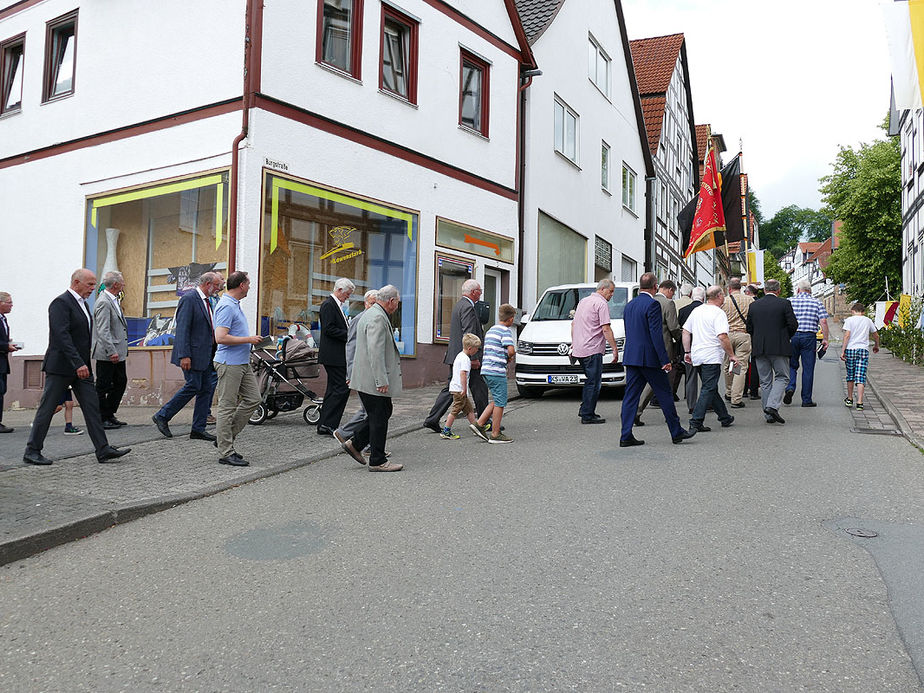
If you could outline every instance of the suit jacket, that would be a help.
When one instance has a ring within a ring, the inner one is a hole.
[[[9,353],[10,335],[2,319],[0,319],[0,375],[5,375],[10,372],[9,359]]]
[[[394,338],[389,315],[380,305],[376,304],[361,314],[357,320],[355,357],[350,378],[350,388],[371,395],[387,397],[396,397],[402,394],[402,381],[400,355]],[[390,387],[386,394],[378,392],[376,388],[386,384]]]
[[[83,366],[91,367],[91,328],[88,322],[88,314],[68,290],[53,300],[49,307],[49,342],[43,362],[42,370],[48,374],[68,376],[75,376],[77,369]]]
[[[356,334],[359,322],[361,317],[365,311],[354,318],[349,324],[347,340],[345,350],[347,373],[346,378],[350,381],[354,361],[356,345]]]
[[[790,301],[768,293],[761,299],[752,303],[747,316],[746,327],[752,339],[752,356],[789,356],[791,352],[790,338],[797,331],[798,323]]]
[[[483,344],[484,336],[483,327],[478,317],[473,304],[468,298],[462,297],[454,306],[451,316],[449,345],[443,362],[451,367],[457,355],[462,351],[462,338],[465,333],[473,333],[482,340],[482,345],[476,354],[472,356],[472,360],[482,361],[483,355]]]
[[[692,301],[681,308],[678,312],[678,323],[682,329],[689,317],[692,311],[697,307],[703,304],[703,301]]]
[[[203,371],[208,369],[213,360],[216,348],[212,319],[197,290],[192,290],[181,297],[178,304],[175,321],[176,330],[171,362],[179,367],[181,358],[191,358],[191,370]]]
[[[656,292],[655,298],[658,302],[662,311],[662,331],[665,348],[672,361],[676,355],[675,341],[680,340],[682,336],[682,329],[678,322],[678,310],[675,303],[659,292]]]
[[[120,361],[124,361],[128,355],[127,325],[124,315],[116,304],[117,300],[110,295],[106,297],[98,295],[94,308],[94,326],[91,351],[93,359],[100,361],[109,361],[111,354],[117,354]]]
[[[664,344],[662,310],[658,301],[645,292],[639,292],[638,296],[632,299],[626,306],[624,313],[624,324],[626,338],[622,362],[627,366],[660,368],[671,361]]]
[[[347,363],[345,352],[346,344],[348,337],[348,326],[340,304],[332,296],[328,296],[321,304],[319,312],[320,326],[319,355],[319,364],[345,367]]]

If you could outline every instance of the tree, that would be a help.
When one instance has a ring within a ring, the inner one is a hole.
[[[758,225],[760,228],[764,223],[764,219],[761,208],[761,204],[755,193],[754,189],[749,186],[747,194],[747,201],[749,210],[753,214]]]
[[[781,209],[767,222],[760,228],[760,239],[762,247],[769,250],[772,255],[778,259],[801,240],[823,241],[830,237],[832,220],[828,213],[807,208],[801,208],[795,205],[790,205]]]
[[[841,147],[833,166],[833,173],[820,179],[826,213],[842,222],[839,248],[832,256],[825,273],[836,283],[846,283],[849,298],[869,305],[884,295],[886,278],[890,287],[901,287],[901,263],[900,143],[897,137],[861,144],[859,148]]]

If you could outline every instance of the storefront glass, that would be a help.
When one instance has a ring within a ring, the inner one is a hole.
[[[368,289],[393,284],[400,290],[401,304],[391,318],[399,351],[405,355],[414,355],[416,347],[417,259],[418,214],[320,187],[311,183],[280,176],[267,172],[265,176],[259,314],[262,334],[282,334],[294,323],[306,325],[318,336],[318,313],[321,302],[329,295],[338,277],[350,278],[356,286],[349,308],[349,316],[357,316],[363,309],[363,295]]]
[[[539,216],[538,261],[538,278],[537,295],[541,295],[547,287],[564,284],[586,282],[587,248],[587,239],[576,232],[540,211]]]
[[[436,258],[436,272],[437,280],[435,290],[435,341],[448,342],[450,337],[451,317],[453,308],[462,296],[462,285],[469,279],[473,278],[474,264],[469,261],[444,256],[438,254]]]

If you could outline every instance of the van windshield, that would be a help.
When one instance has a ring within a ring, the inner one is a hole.
[[[572,320],[578,302],[596,290],[591,287],[554,290],[546,292],[541,299],[530,321]],[[616,287],[613,297],[608,303],[610,319],[622,319],[625,306],[628,300],[628,289],[624,287]]]

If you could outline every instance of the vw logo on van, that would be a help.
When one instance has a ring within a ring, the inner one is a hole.
[[[570,345],[566,343],[560,343],[557,348],[557,351],[559,355],[563,356],[567,355],[569,351]]]

